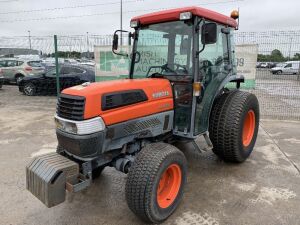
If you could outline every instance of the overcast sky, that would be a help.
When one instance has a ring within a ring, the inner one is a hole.
[[[30,30],[32,35],[36,36],[57,34],[60,35],[80,35],[88,33],[98,35],[111,34],[120,27],[120,0],[0,0],[0,36],[23,36],[28,34],[27,31]],[[196,5],[211,9],[227,15],[234,9],[240,8],[240,31],[247,31],[284,30],[300,30],[300,0],[245,0],[241,1],[235,0],[153,0],[123,0],[123,29],[129,29],[129,22],[131,17],[153,11],[157,11],[163,8],[172,8]]]

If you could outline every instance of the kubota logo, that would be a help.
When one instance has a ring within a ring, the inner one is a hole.
[[[169,96],[169,92],[167,91],[162,91],[160,92],[156,92],[152,94],[153,98],[158,98],[162,97]]]

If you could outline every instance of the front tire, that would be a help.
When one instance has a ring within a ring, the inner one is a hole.
[[[150,144],[141,150],[130,169],[127,180],[125,190],[127,203],[132,212],[136,214],[140,218],[146,222],[155,223],[160,223],[169,217],[176,209],[183,195],[184,186],[186,182],[187,164],[184,154],[174,146],[164,143],[153,143],[155,144]]]
[[[259,124],[259,104],[256,96],[250,93],[237,90],[235,90],[222,95],[216,99],[216,103],[214,104],[210,120],[210,126],[209,131],[211,140],[213,144],[213,152],[218,156],[225,161],[233,162],[237,162],[239,163],[245,161],[249,156],[253,150],[257,136]]]
[[[34,96],[36,93],[36,86],[34,84],[30,83],[26,83],[23,88],[24,94],[28,96]]]

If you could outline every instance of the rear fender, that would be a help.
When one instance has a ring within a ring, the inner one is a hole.
[[[224,80],[220,85],[218,91],[218,93],[214,96],[216,97],[218,97],[216,96],[220,94],[220,92],[227,84],[231,82],[235,82],[237,85],[237,89],[240,88],[240,83],[244,83],[245,79],[243,75],[233,75],[231,76],[230,76],[225,79]]]
[[[197,126],[197,130],[195,129],[194,135],[196,136],[200,134],[204,133],[208,131],[209,123],[209,119],[212,108],[214,102],[216,97],[221,94],[224,88],[228,83],[232,82],[236,82],[237,84],[237,88],[239,88],[240,83],[244,82],[244,76],[240,75],[232,75],[228,76],[228,74],[224,73],[220,73],[219,75],[214,78],[214,79],[207,87],[201,103],[203,107],[202,109],[199,123],[201,123]]]

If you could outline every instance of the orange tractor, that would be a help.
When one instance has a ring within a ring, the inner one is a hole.
[[[240,163],[247,159],[253,150],[257,136],[259,120],[259,104],[255,95],[239,90],[240,83],[244,82],[244,77],[237,74],[234,49],[233,32],[237,27],[237,14],[228,17],[212,11],[197,7],[188,7],[148,14],[136,17],[131,20],[131,26],[135,31],[128,34],[133,43],[130,58],[130,67],[128,79],[101,82],[91,84],[87,83],[66,89],[62,92],[58,101],[55,118],[58,147],[56,152],[35,158],[27,167],[27,188],[49,208],[65,201],[66,191],[77,192],[86,188],[98,177],[106,166],[114,167],[118,170],[128,174],[125,190],[128,206],[137,216],[147,222],[159,223],[168,218],[174,211],[182,198],[187,176],[187,162],[185,156],[176,146],[181,142],[195,142],[196,137],[203,136],[206,144],[216,155],[225,161]],[[128,32],[119,30],[114,33],[113,44],[113,53],[122,54],[118,47],[119,33]]]

